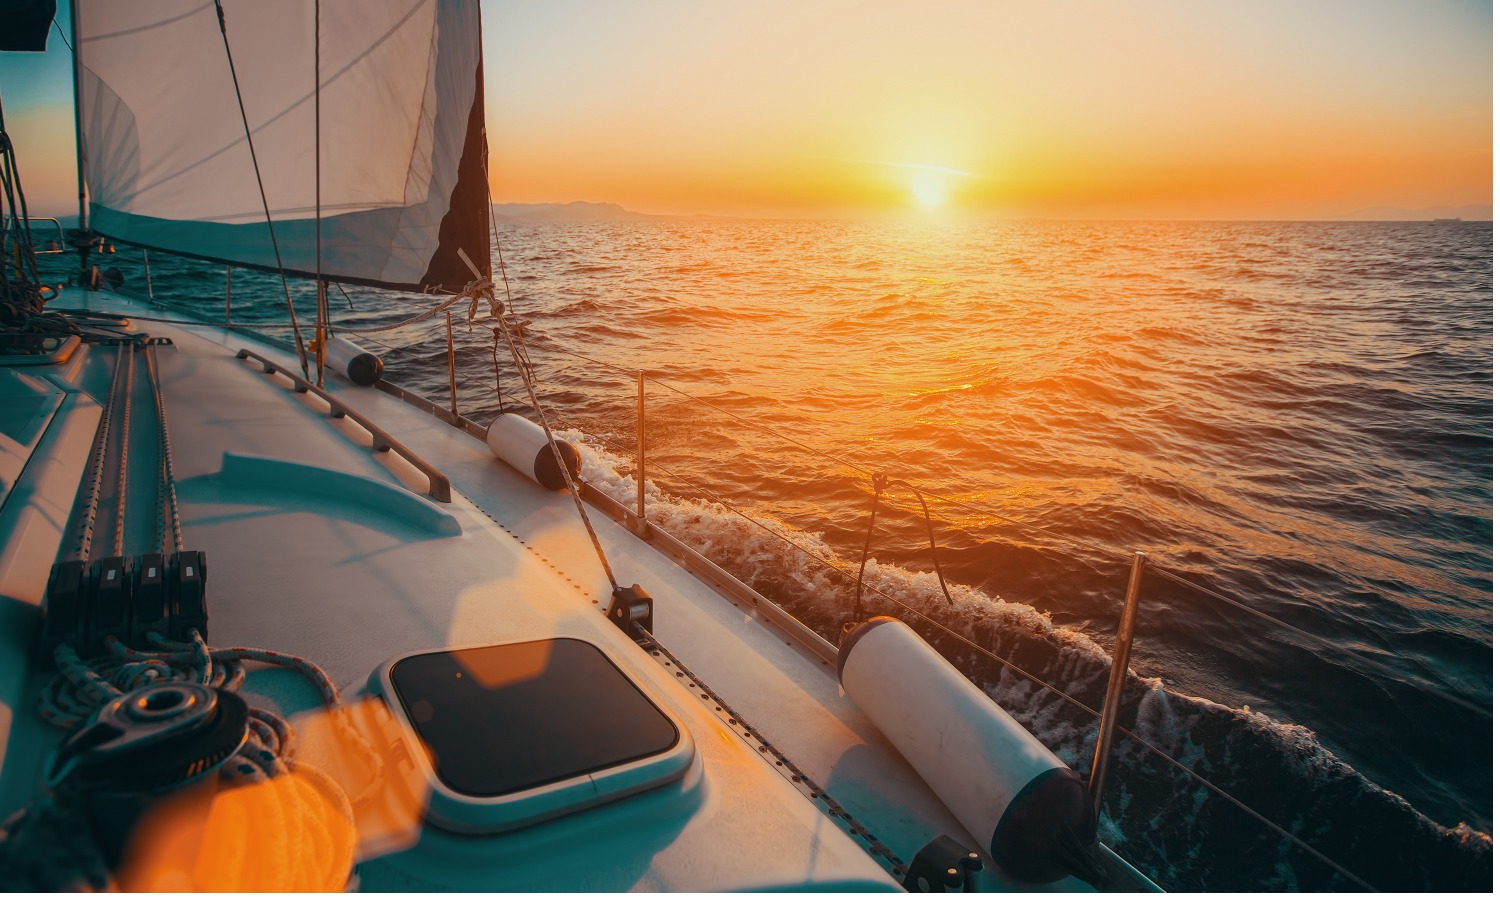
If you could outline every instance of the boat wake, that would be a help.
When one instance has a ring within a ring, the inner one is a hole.
[[[1130,735],[1116,741],[1101,827],[1105,842],[1165,887],[1175,890],[1489,890],[1492,879],[1492,838],[1466,825],[1442,827],[1341,760],[1304,727],[1173,691],[1158,677],[1132,671],[1126,685],[1118,722]],[[821,537],[764,514],[670,496],[647,482],[647,513],[652,521],[779,604],[835,644],[846,621],[873,615],[896,615],[915,628],[1063,760],[1087,777],[1097,733],[1097,715],[1108,676],[1111,656],[1086,633],[1054,624],[1046,612],[950,582],[951,603],[943,597],[935,575],[877,561],[867,565],[858,606],[849,573],[857,568]],[[634,505],[637,488],[626,463],[575,431],[566,437],[583,451],[585,478],[622,504]]]

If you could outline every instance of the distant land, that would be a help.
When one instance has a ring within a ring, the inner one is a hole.
[[[1333,220],[1368,221],[1430,221],[1436,219],[1460,218],[1466,221],[1493,221],[1493,207],[1489,204],[1470,204],[1462,206],[1449,206],[1420,208],[1370,207],[1346,214],[1332,217]]]
[[[662,220],[744,220],[740,217],[699,214],[695,215],[661,215],[642,213],[627,209],[617,203],[575,201],[566,203],[498,203],[493,206],[496,217],[506,221],[554,223],[599,223]],[[1440,206],[1420,208],[1372,207],[1316,219],[1320,221],[1428,221],[1458,218],[1464,221],[1493,221],[1493,205],[1476,203],[1460,206]],[[77,227],[78,216],[59,216],[60,224],[66,229]]]
[[[575,201],[567,203],[496,203],[494,209],[497,218],[513,221],[564,223],[619,222],[692,218],[697,219],[713,219],[736,218],[710,215],[678,216],[646,214],[627,209],[617,203]],[[1458,218],[1467,221],[1493,221],[1493,207],[1489,204],[1469,204],[1461,206],[1439,206],[1422,208],[1370,207],[1346,213],[1317,218],[1316,221],[1427,221]]]
[[[576,201],[568,203],[494,203],[494,212],[498,218],[519,221],[548,222],[616,222],[673,218],[634,212],[614,203]]]

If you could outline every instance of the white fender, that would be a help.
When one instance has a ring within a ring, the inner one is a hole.
[[[987,844],[991,858],[1011,877],[1030,883],[1052,882],[1070,873],[1094,882],[1098,871],[1093,856],[1096,839],[1096,821],[1092,802],[1083,780],[903,622],[886,616],[867,620],[845,636],[839,654],[839,678],[847,694],[892,743],[974,838]]]
[[[567,486],[542,427],[523,417],[510,413],[502,413],[491,425],[486,434],[486,442],[495,456],[538,484],[550,490],[561,490]],[[556,441],[572,477],[576,480],[581,469],[581,456],[571,444],[563,441]]]
[[[383,362],[377,355],[368,351],[344,337],[336,335],[328,338],[325,353],[325,363],[328,368],[341,374],[356,385],[367,386],[375,384],[383,375]]]

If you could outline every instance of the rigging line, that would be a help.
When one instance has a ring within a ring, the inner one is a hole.
[[[344,333],[357,334],[373,334],[394,330],[418,323],[433,317],[439,313],[445,311],[461,300],[473,299],[473,295],[467,291],[456,294],[438,304],[399,322],[385,325],[360,327],[348,327],[340,325],[337,330]]]
[[[3,106],[0,106],[0,154],[4,160],[4,181],[6,198],[11,210],[11,228],[16,231],[18,240],[24,235],[25,253],[17,246],[17,255],[30,271],[29,275],[33,284],[40,284],[41,280],[37,266],[34,241],[30,226],[29,210],[19,172],[19,166],[11,139],[5,129]],[[18,277],[24,279],[28,274],[18,263],[17,270]]]
[[[227,35],[227,28],[221,0],[214,0],[221,34],[248,146],[271,242],[282,284],[300,363],[304,378],[310,376],[306,350],[291,297],[285,269],[277,240],[261,173],[241,92]]]
[[[865,568],[868,559],[880,501],[880,495],[886,483],[886,477],[880,473],[876,473],[871,476],[873,488],[869,523],[860,560],[853,607],[853,619],[851,624],[859,622],[865,618],[862,601]]]
[[[547,417],[536,395],[532,379],[527,375],[522,352],[517,345],[504,318],[500,300],[495,295],[493,282],[483,278],[481,274],[466,253],[460,248],[457,253],[474,275],[476,290],[484,290],[489,297],[491,317],[496,320],[495,332],[503,335],[521,374],[521,378],[555,461],[613,592],[620,587],[586,511],[577,485],[564,459]],[[498,306],[501,314],[496,316]]]
[[[321,202],[321,90],[320,73],[321,51],[321,0],[314,0],[314,138],[315,200],[315,267],[317,299],[316,362],[318,387],[324,387],[324,373],[329,321],[326,286],[322,277],[321,241],[322,237]]]
[[[99,315],[111,315],[129,319],[171,325],[233,329],[284,329],[288,327],[285,323],[257,323],[184,319],[174,319],[143,316],[133,313],[115,313],[99,311]],[[101,322],[92,323],[92,327],[104,329],[122,329],[129,326],[113,325]]]
[[[498,239],[498,227],[495,221],[493,195],[488,183],[487,152],[484,154],[488,205],[495,238],[494,248],[500,267],[505,298],[503,306],[495,295],[493,281],[489,281],[488,293],[491,303],[491,315],[495,322],[493,333],[498,336],[502,333],[516,363],[521,381],[543,430],[557,465],[567,485],[569,492],[613,592],[619,590],[619,586],[585,508],[578,488],[562,456],[561,449],[554,437],[547,417],[536,394],[534,384],[534,368],[525,349],[525,340],[518,326],[514,337],[504,315],[507,305],[514,316],[514,304],[502,251]],[[477,279],[481,276],[478,269],[460,248],[459,253]],[[496,370],[497,400],[501,399],[499,395],[498,364]],[[497,305],[502,315],[495,315]]]
[[[1210,598],[1229,605],[1304,638],[1322,647],[1336,651],[1362,665],[1367,666],[1396,682],[1403,683],[1464,708],[1487,719],[1492,718],[1492,713],[1463,698],[1443,692],[1421,681],[1414,681],[1408,676],[1377,660],[1362,656],[1330,639],[1315,634],[1283,621],[1265,612],[1213,589],[1198,585],[1175,573],[1155,565],[1148,560],[1147,565],[1167,579],[1196,591]]]
[[[570,494],[613,591],[619,591],[619,585],[609,564],[604,551],[585,509],[576,483],[563,458],[561,449],[554,436],[547,417],[540,404],[530,379],[523,375],[522,380],[545,435],[557,465],[567,485]],[[519,369],[523,366],[521,354],[502,320],[496,330],[503,333]]]
[[[921,491],[911,484],[903,480],[893,480],[890,484],[903,486],[910,490],[917,498],[921,506],[928,536],[930,549],[936,575],[942,592],[950,605],[954,602],[942,573],[935,542],[935,536],[931,518]]]
[[[68,49],[70,53],[74,52],[74,47],[62,29],[55,16],[53,17],[52,24],[60,38]]]

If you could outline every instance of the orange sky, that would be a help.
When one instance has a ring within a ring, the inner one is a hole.
[[[1491,202],[1491,18],[1488,4],[1453,2],[1056,2],[841,0],[707,4],[676,0],[624,3],[499,1],[485,7],[492,164],[498,199],[525,202],[608,200],[642,211],[812,215],[918,206],[924,165],[970,173],[923,177],[948,208],[1018,214],[1124,217],[1262,218],[1330,216],[1375,206],[1421,207]]]
[[[697,0],[483,0],[488,118],[496,200],[519,202],[611,201],[642,212],[804,216],[897,213],[932,206],[951,212],[1102,218],[1320,218],[1376,207],[1422,208],[1492,201],[1492,18],[1489,3],[1435,0],[810,0],[716,3]],[[71,75],[65,49],[55,36],[48,53],[0,57],[0,86],[9,130],[18,139],[32,211],[67,213],[77,207],[72,154]]]

